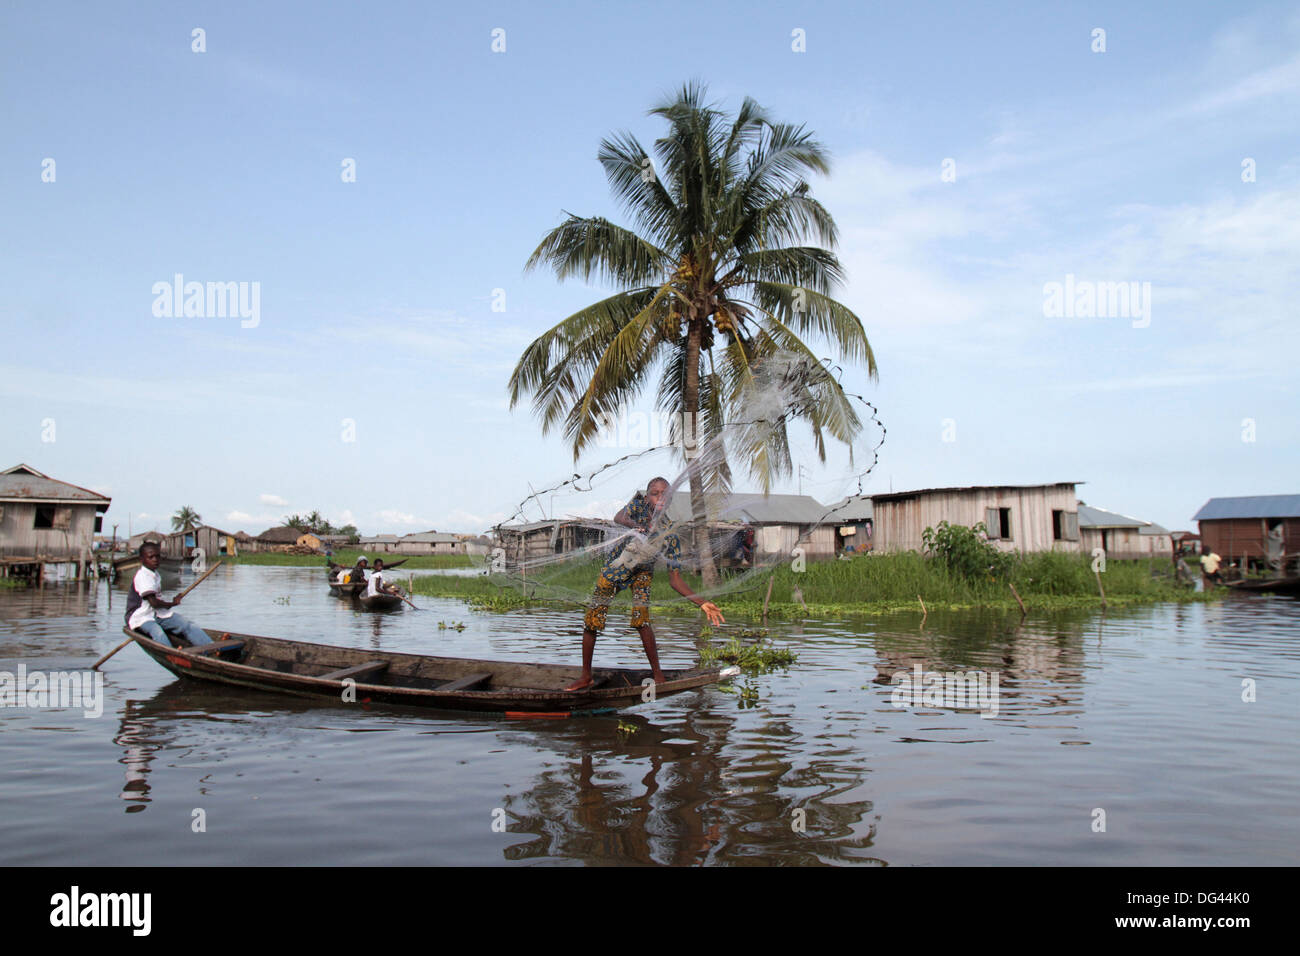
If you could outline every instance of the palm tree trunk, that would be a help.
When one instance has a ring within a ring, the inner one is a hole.
[[[698,557],[703,588],[708,592],[716,586],[718,576],[712,555],[705,503],[704,484],[701,466],[704,460],[700,455],[698,422],[699,398],[699,370],[703,319],[692,316],[688,328],[682,431],[685,439],[693,521],[692,532],[694,551]]]

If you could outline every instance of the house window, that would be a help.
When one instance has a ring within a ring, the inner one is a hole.
[[[103,514],[96,514],[94,522],[94,533],[98,534],[102,533],[103,519]]]
[[[1055,509],[1053,513],[1053,539],[1060,541],[1078,541],[1078,513]]]
[[[1012,539],[1010,508],[1000,508],[992,507],[986,509],[986,536],[991,540],[1008,540]]]
[[[55,514],[56,510],[54,506],[36,506],[34,529],[52,529],[54,526]]]

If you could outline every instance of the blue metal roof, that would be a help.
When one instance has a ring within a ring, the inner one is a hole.
[[[1287,495],[1272,495],[1211,498],[1194,517],[1194,521],[1247,518],[1273,518],[1300,517],[1300,493]]]

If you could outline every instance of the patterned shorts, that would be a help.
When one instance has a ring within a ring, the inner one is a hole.
[[[605,628],[609,605],[615,595],[625,587],[630,587],[634,598],[630,623],[631,628],[639,628],[650,623],[649,608],[652,576],[652,571],[644,570],[635,573],[630,580],[621,583],[612,581],[602,572],[593,594],[592,602],[584,617],[584,628],[599,633]]]

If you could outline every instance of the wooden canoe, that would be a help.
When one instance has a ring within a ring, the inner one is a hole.
[[[400,596],[386,593],[372,594],[360,593],[358,600],[363,610],[372,611],[388,611],[402,608],[405,604]]]
[[[352,583],[340,584],[332,582],[329,585],[329,590],[332,595],[343,598],[352,599],[359,597],[366,590],[367,585],[363,583]]]
[[[1285,594],[1300,594],[1300,576],[1274,578],[1252,579],[1224,582],[1226,586],[1234,590],[1248,593],[1259,592],[1269,592]]]
[[[340,647],[205,629],[215,644],[181,648],[159,643],[126,627],[125,631],[150,657],[175,675],[303,697],[320,698],[346,707],[344,679],[355,680],[355,701],[448,710],[566,716],[581,712],[627,707],[643,702],[643,680],[651,677],[648,668],[593,668],[594,687],[574,693],[562,689],[580,677],[580,667],[572,666],[453,658]],[[740,671],[735,666],[663,671],[668,681],[654,686],[655,699],[730,679]]]

